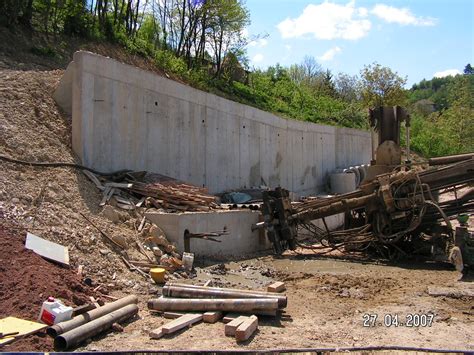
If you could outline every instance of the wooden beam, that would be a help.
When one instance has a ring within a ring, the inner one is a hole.
[[[258,319],[255,315],[251,315],[253,316],[248,317],[244,322],[239,325],[235,332],[235,336],[237,341],[244,341],[250,338],[251,335],[257,330],[258,326]]]
[[[162,329],[165,334],[170,334],[200,321],[203,319],[203,314],[186,314],[162,326]]]
[[[239,316],[239,317],[233,320],[225,325],[225,335],[228,336],[235,336],[236,329],[237,329],[239,325],[243,323],[245,320],[249,318],[250,317],[243,316]]]
[[[267,287],[267,291],[270,292],[282,292],[286,290],[286,288],[285,283],[281,282],[275,282]]]
[[[228,323],[237,318],[240,316],[241,316],[241,314],[235,313],[228,313],[222,318],[223,322],[227,324]]]
[[[161,315],[165,318],[170,319],[176,319],[186,314],[187,313],[177,312],[165,312]]]
[[[161,327],[151,331],[149,334],[151,339],[157,339],[161,338],[164,334],[164,333]]]
[[[206,323],[214,323],[221,319],[223,315],[222,312],[217,311],[214,311],[210,312],[205,312],[203,315],[203,321]]]

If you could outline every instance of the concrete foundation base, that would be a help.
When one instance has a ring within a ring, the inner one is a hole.
[[[229,231],[228,235],[219,237],[220,243],[201,239],[190,239],[190,251],[198,258],[211,258],[216,260],[244,258],[253,253],[264,251],[272,252],[272,245],[268,240],[264,231],[251,231],[251,226],[259,221],[260,212],[248,210],[231,210],[229,211],[199,212],[173,213],[166,213],[155,211],[146,212],[147,219],[161,228],[164,232],[168,240],[177,246],[179,252],[184,252],[184,236],[186,229],[191,233],[199,233],[219,231],[225,229]],[[344,214],[338,214],[326,218],[327,227],[332,230],[339,227],[343,224]],[[325,228],[321,220],[316,220],[314,224],[323,229]]]
[[[147,219],[159,226],[165,233],[168,240],[176,245],[180,253],[184,250],[184,234],[187,229],[191,233],[200,233],[218,231],[225,229],[229,231],[229,234],[219,237],[220,243],[201,239],[191,239],[190,244],[190,250],[197,257],[209,257],[215,259],[241,258],[246,255],[257,252],[272,249],[272,245],[268,241],[263,232],[251,232],[251,226],[259,221],[260,212],[247,210],[233,210],[229,211],[201,212],[171,213],[163,213],[155,211],[146,212]]]

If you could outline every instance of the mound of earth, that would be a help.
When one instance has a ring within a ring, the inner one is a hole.
[[[37,321],[42,302],[50,296],[61,299],[67,305],[75,307],[89,302],[89,296],[94,295],[93,289],[84,284],[74,271],[52,263],[24,247],[26,232],[23,228],[3,222],[0,225],[0,273],[5,276],[0,279],[0,318],[11,316],[33,321]],[[44,335],[33,336],[17,341],[3,349],[9,351],[34,350],[41,350],[48,351],[52,349],[52,340]]]

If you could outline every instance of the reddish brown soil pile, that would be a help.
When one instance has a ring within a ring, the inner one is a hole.
[[[26,231],[10,224],[6,224],[0,221],[0,318],[11,316],[29,320],[36,321],[43,301],[49,296],[60,298],[66,305],[77,306],[88,302],[88,296],[92,294],[92,290],[81,283],[81,281],[73,271],[47,261],[32,251],[24,248],[24,243]],[[43,335],[27,337],[3,348],[2,351],[11,351],[40,350],[47,351],[52,350],[52,339]]]

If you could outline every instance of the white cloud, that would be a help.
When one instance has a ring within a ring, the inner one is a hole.
[[[398,8],[390,6],[383,4],[376,4],[374,8],[371,11],[371,13],[387,22],[392,23],[397,23],[403,25],[426,26],[434,26],[436,23],[436,19],[429,17],[418,17],[411,13],[411,11],[407,8]]]
[[[265,47],[268,43],[268,41],[264,38],[260,38],[262,39],[255,40],[250,42],[249,45],[249,46],[254,47]]]
[[[319,59],[321,61],[331,61],[337,53],[341,52],[341,48],[337,46],[335,47],[333,47],[328,50],[322,55],[316,58]]]
[[[371,27],[371,22],[365,18],[368,13],[367,8],[355,8],[355,1],[351,1],[345,5],[341,5],[327,1],[318,5],[311,4],[307,6],[299,17],[293,19],[288,18],[281,22],[277,26],[283,38],[294,38],[303,36],[307,34],[312,34],[315,38],[329,40],[339,38],[351,40],[355,40],[366,36]]]
[[[434,77],[441,78],[449,76],[454,76],[462,73],[461,72],[461,71],[457,69],[448,69],[443,71],[437,72],[432,76]]]
[[[292,49],[291,45],[286,44],[285,47],[286,50],[289,51]]]
[[[241,35],[244,37],[248,37],[249,36],[249,32],[247,28],[245,28],[241,31]]]
[[[257,54],[252,58],[252,62],[254,63],[258,63],[262,62],[264,58],[263,54],[259,53]]]

